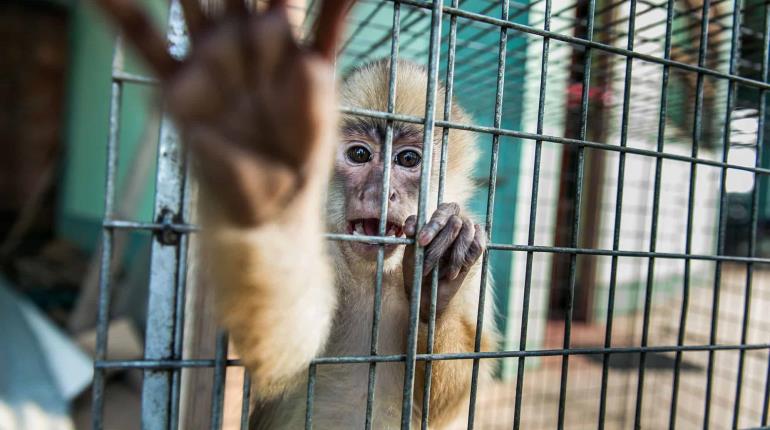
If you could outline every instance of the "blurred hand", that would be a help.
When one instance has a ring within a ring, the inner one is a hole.
[[[352,0],[327,0],[322,4],[313,46],[300,46],[293,36],[287,18],[286,0],[272,0],[265,13],[250,12],[242,0],[224,0],[224,13],[217,18],[205,17],[197,0],[181,0],[194,48],[185,60],[176,60],[169,55],[166,40],[134,0],[96,0],[160,79],[165,100],[197,162],[197,173],[208,196],[217,200],[226,219],[239,225],[253,226],[277,217],[301,192],[305,184],[315,176],[326,175],[331,167],[331,152],[337,126],[333,74],[335,47],[342,30],[344,18]]]

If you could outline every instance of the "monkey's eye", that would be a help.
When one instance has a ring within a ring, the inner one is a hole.
[[[372,156],[371,152],[366,148],[362,146],[353,146],[347,150],[346,155],[349,160],[355,163],[365,163],[371,160]]]
[[[421,162],[421,157],[416,151],[412,150],[406,150],[401,152],[396,155],[396,164],[405,167],[409,168],[417,166]]]

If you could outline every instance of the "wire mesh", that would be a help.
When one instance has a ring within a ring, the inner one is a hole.
[[[424,224],[428,215],[433,128],[442,127],[438,202],[443,199],[449,129],[475,133],[483,153],[478,195],[473,206],[482,216],[489,245],[484,255],[474,352],[433,353],[438,272],[423,286],[421,247],[417,246],[405,353],[384,355],[378,352],[385,244],[410,244],[409,239],[385,237],[390,176],[384,173],[378,236],[327,235],[327,239],[380,243],[374,282],[370,355],[315,358],[308,369],[305,428],[312,428],[317,368],[333,364],[368,363],[365,429],[378,428],[373,416],[378,363],[405,363],[400,427],[412,428],[412,409],[421,408],[421,428],[430,425],[429,394],[416,406],[414,393],[416,363],[425,362],[424,393],[431,393],[431,364],[438,360],[473,360],[467,415],[452,428],[730,428],[767,427],[770,392],[770,323],[764,311],[770,303],[770,256],[762,249],[766,179],[770,174],[765,143],[770,18],[767,2],[747,0],[578,0],[486,1],[361,0],[349,19],[348,35],[340,45],[340,70],[386,56],[391,60],[387,109],[381,112],[341,105],[342,113],[387,120],[384,170],[389,173],[394,122],[421,124],[426,128],[417,225]],[[215,357],[204,359],[182,357],[188,236],[198,230],[191,221],[186,167],[172,125],[167,121],[160,141],[155,220],[149,222],[115,219],[114,205],[122,90],[127,85],[152,85],[154,79],[124,71],[121,44],[117,41],[113,66],[92,425],[102,429],[106,370],[132,368],[145,370],[142,428],[179,428],[181,369],[215,368],[210,428],[222,428],[227,371],[240,362],[227,356],[227,333],[219,333]],[[149,305],[154,322],[148,322],[144,360],[107,360],[112,240],[117,231],[146,230],[154,233]],[[427,65],[428,84],[424,117],[395,113],[396,58],[405,58]],[[728,234],[732,206],[731,174],[747,184],[748,218],[743,251],[730,248],[737,239]],[[427,352],[417,352],[420,288],[431,288]],[[472,124],[455,122],[448,102],[442,112],[434,112],[442,75],[446,100],[457,99],[475,118]],[[171,5],[169,38],[172,49],[185,51],[181,12],[175,0]],[[495,323],[504,336],[498,352],[480,352],[482,328]],[[505,316],[484,322],[485,289],[493,287]],[[500,365],[495,382],[483,387],[478,379],[480,360],[497,360]],[[240,428],[247,428],[251,382],[246,374],[241,389]],[[492,286],[489,274],[506,258],[511,269]],[[307,3],[307,18],[317,14],[318,1]],[[738,131],[748,118],[753,125],[740,138]],[[748,161],[731,156],[748,149]]]

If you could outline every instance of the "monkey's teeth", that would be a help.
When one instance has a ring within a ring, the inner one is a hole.
[[[363,222],[357,222],[355,223],[354,224],[354,229],[353,234],[356,235],[365,235],[365,231],[364,229]]]

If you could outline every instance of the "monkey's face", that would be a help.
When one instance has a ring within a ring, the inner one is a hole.
[[[336,153],[335,164],[335,187],[338,194],[337,199],[345,201],[343,207],[337,207],[339,212],[336,228],[339,233],[376,236],[379,230],[381,201],[383,189],[385,128],[383,124],[368,121],[342,127],[341,135],[342,139]],[[388,205],[386,231],[386,236],[397,237],[403,236],[402,228],[407,217],[416,213],[422,161],[422,132],[412,125],[396,124],[393,129],[393,139],[390,172],[390,186],[388,192]],[[378,246],[361,242],[347,242],[342,245],[351,257],[372,260],[376,257]],[[393,245],[385,247],[387,256],[391,256],[398,246]]]

